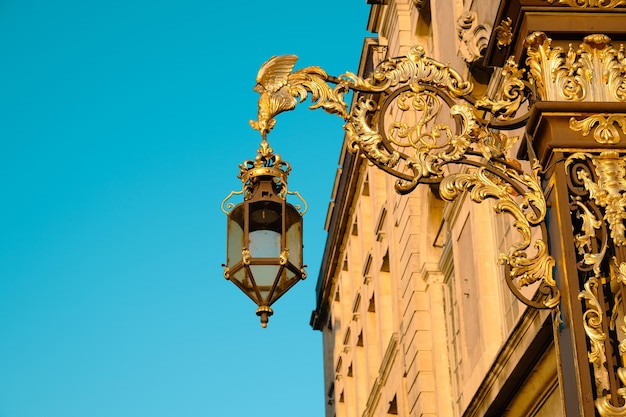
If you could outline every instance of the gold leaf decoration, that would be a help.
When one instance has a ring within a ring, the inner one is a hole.
[[[498,213],[507,213],[515,219],[514,226],[521,236],[521,240],[513,244],[507,253],[502,253],[499,258],[501,263],[509,265],[510,269],[510,279],[516,282],[519,288],[539,282],[551,289],[552,296],[543,302],[544,307],[549,308],[556,307],[560,298],[553,276],[554,259],[548,254],[547,247],[543,239],[536,239],[533,246],[537,249],[535,256],[529,257],[527,251],[531,246],[531,228],[543,222],[547,208],[537,173],[540,169],[537,163],[533,170],[533,174],[522,174],[512,169],[505,170],[497,177],[494,172],[481,168],[472,171],[468,173],[459,173],[446,176],[442,181],[440,187],[440,194],[444,199],[452,200],[463,192],[469,192],[469,196],[472,201],[479,203],[488,198],[494,199],[494,210]],[[521,203],[517,202],[510,188],[511,183],[523,184],[527,190],[523,195]]]
[[[579,293],[578,298],[585,301],[586,310],[583,314],[583,326],[589,342],[588,356],[589,362],[593,365],[596,382],[596,388],[598,396],[602,396],[603,392],[609,389],[609,380],[608,371],[605,366],[606,358],[604,343],[607,338],[607,334],[603,330],[603,325],[604,315],[597,296],[598,279],[594,277],[590,277],[584,284],[584,290]]]
[[[622,132],[626,135],[626,116],[623,114],[596,114],[579,121],[572,117],[569,122],[569,127],[574,131],[578,131],[582,132],[583,136],[587,136],[591,131],[591,129],[595,126],[593,136],[596,141],[601,144],[616,144],[620,142],[621,138],[618,130],[616,126],[620,127]]]
[[[547,2],[551,4],[556,3],[569,6],[577,8],[615,8],[621,6],[626,5],[626,0],[547,0]]]
[[[502,70],[503,84],[499,92],[500,96],[498,100],[493,100],[487,97],[477,100],[476,107],[488,109],[500,120],[508,120],[515,116],[525,98],[525,86],[522,78],[525,70],[518,67],[514,60],[514,57],[510,57],[506,63]]]
[[[512,26],[511,28],[512,21],[510,17],[505,18],[494,30],[495,35],[497,40],[497,45],[498,49],[510,45],[512,41]]]
[[[568,157],[565,166],[570,166],[574,161],[590,159],[594,165],[597,178],[595,182],[586,170],[578,170],[577,175],[578,179],[582,181],[584,187],[589,193],[590,198],[594,200],[597,206],[605,208],[604,220],[609,226],[611,237],[616,246],[626,246],[626,239],[624,221],[626,217],[626,159],[613,150],[607,150],[596,156],[585,153],[576,153]]]
[[[527,37],[525,41],[528,56],[526,62],[529,68],[530,81],[535,84],[540,99],[548,101],[599,101],[626,102],[626,61],[623,44],[618,50],[610,44],[610,38],[603,34],[593,34],[586,36],[578,49],[574,49],[571,44],[567,52],[558,47],[552,48],[550,39],[543,32],[535,32]]]

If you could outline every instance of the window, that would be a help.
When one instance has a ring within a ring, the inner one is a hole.
[[[505,268],[500,266],[499,271],[500,280],[501,304],[503,313],[503,336],[508,336],[514,327],[518,320],[522,311],[522,307],[521,303],[510,290],[505,280]],[[506,253],[513,244],[515,231],[512,225],[512,216],[505,214],[494,216],[495,230],[496,235],[495,237],[498,253]]]
[[[446,330],[448,342],[449,356],[449,362],[452,384],[452,388],[453,398],[452,399],[453,407],[457,416],[461,414],[462,400],[462,388],[463,374],[462,370],[463,362],[463,358],[461,342],[461,327],[459,317],[459,307],[455,289],[456,283],[453,258],[452,253],[452,241],[448,240],[444,248],[443,254],[440,263],[440,268],[444,276],[446,287],[444,302],[444,309],[446,320]]]

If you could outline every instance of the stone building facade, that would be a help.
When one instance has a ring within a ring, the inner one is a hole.
[[[558,381],[568,374],[559,368],[554,326],[567,327],[554,322],[555,310],[530,308],[515,297],[503,279],[507,271],[498,261],[498,255],[510,248],[517,234],[510,216],[495,214],[493,201],[471,202],[468,192],[449,202],[441,197],[437,184],[422,184],[406,195],[396,193],[394,178],[343,147],[327,220],[328,239],[317,288],[317,306],[310,323],[323,334],[326,417],[383,416],[553,416],[570,415],[563,404],[567,389]],[[555,1],[443,0],[367,0],[371,7],[367,28],[374,36],[365,40],[358,74],[366,78],[378,63],[388,58],[407,55],[413,46],[422,45],[426,55],[449,65],[474,84],[474,96],[489,95],[504,84],[502,71],[485,61],[495,29],[503,22],[502,11],[529,6],[540,11],[553,6],[563,10],[569,6]],[[508,151],[512,160],[523,154],[517,146]],[[521,290],[531,299],[536,287]],[[624,12],[621,2],[610,13]],[[523,137],[526,128],[521,125],[516,133]],[[527,157],[517,162],[528,168]]]

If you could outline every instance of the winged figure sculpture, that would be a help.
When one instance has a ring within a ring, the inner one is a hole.
[[[272,129],[275,124],[274,116],[282,112],[294,109],[297,103],[296,99],[291,91],[290,76],[294,67],[298,57],[294,55],[283,55],[281,56],[274,56],[262,65],[257,75],[254,90],[261,95],[258,102],[258,121],[251,120],[250,123],[253,128],[261,133],[264,137]]]

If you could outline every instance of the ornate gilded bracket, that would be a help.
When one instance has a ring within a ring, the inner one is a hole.
[[[349,72],[337,77],[328,76],[320,67],[307,67],[293,72],[297,57],[292,55],[273,57],[262,66],[257,76],[255,91],[259,92],[258,118],[250,123],[264,138],[275,125],[275,117],[311,97],[311,109],[319,108],[343,118],[349,150],[366,158],[374,165],[397,178],[396,191],[402,194],[410,192],[420,183],[440,183],[441,197],[450,200],[467,193],[473,201],[495,200],[494,211],[513,215],[515,228],[522,237],[499,259],[507,268],[507,282],[517,297],[526,304],[538,308],[553,308],[558,304],[559,294],[552,276],[554,261],[543,238],[534,239],[531,230],[538,227],[543,231],[546,206],[539,175],[542,167],[533,159],[530,172],[524,172],[516,160],[509,158],[509,151],[520,139],[501,132],[521,127],[525,122],[528,114],[517,115],[532,95],[529,82],[524,79],[525,73],[510,59],[502,70],[502,86],[497,96],[476,98],[472,96],[473,85],[450,67],[426,56],[423,48],[417,45],[405,57],[386,59],[366,79]],[[533,299],[527,299],[519,289],[534,284],[540,286]],[[350,109],[346,103],[345,95],[350,92],[357,94]],[[461,171],[448,169],[449,164],[460,164],[467,167]]]

